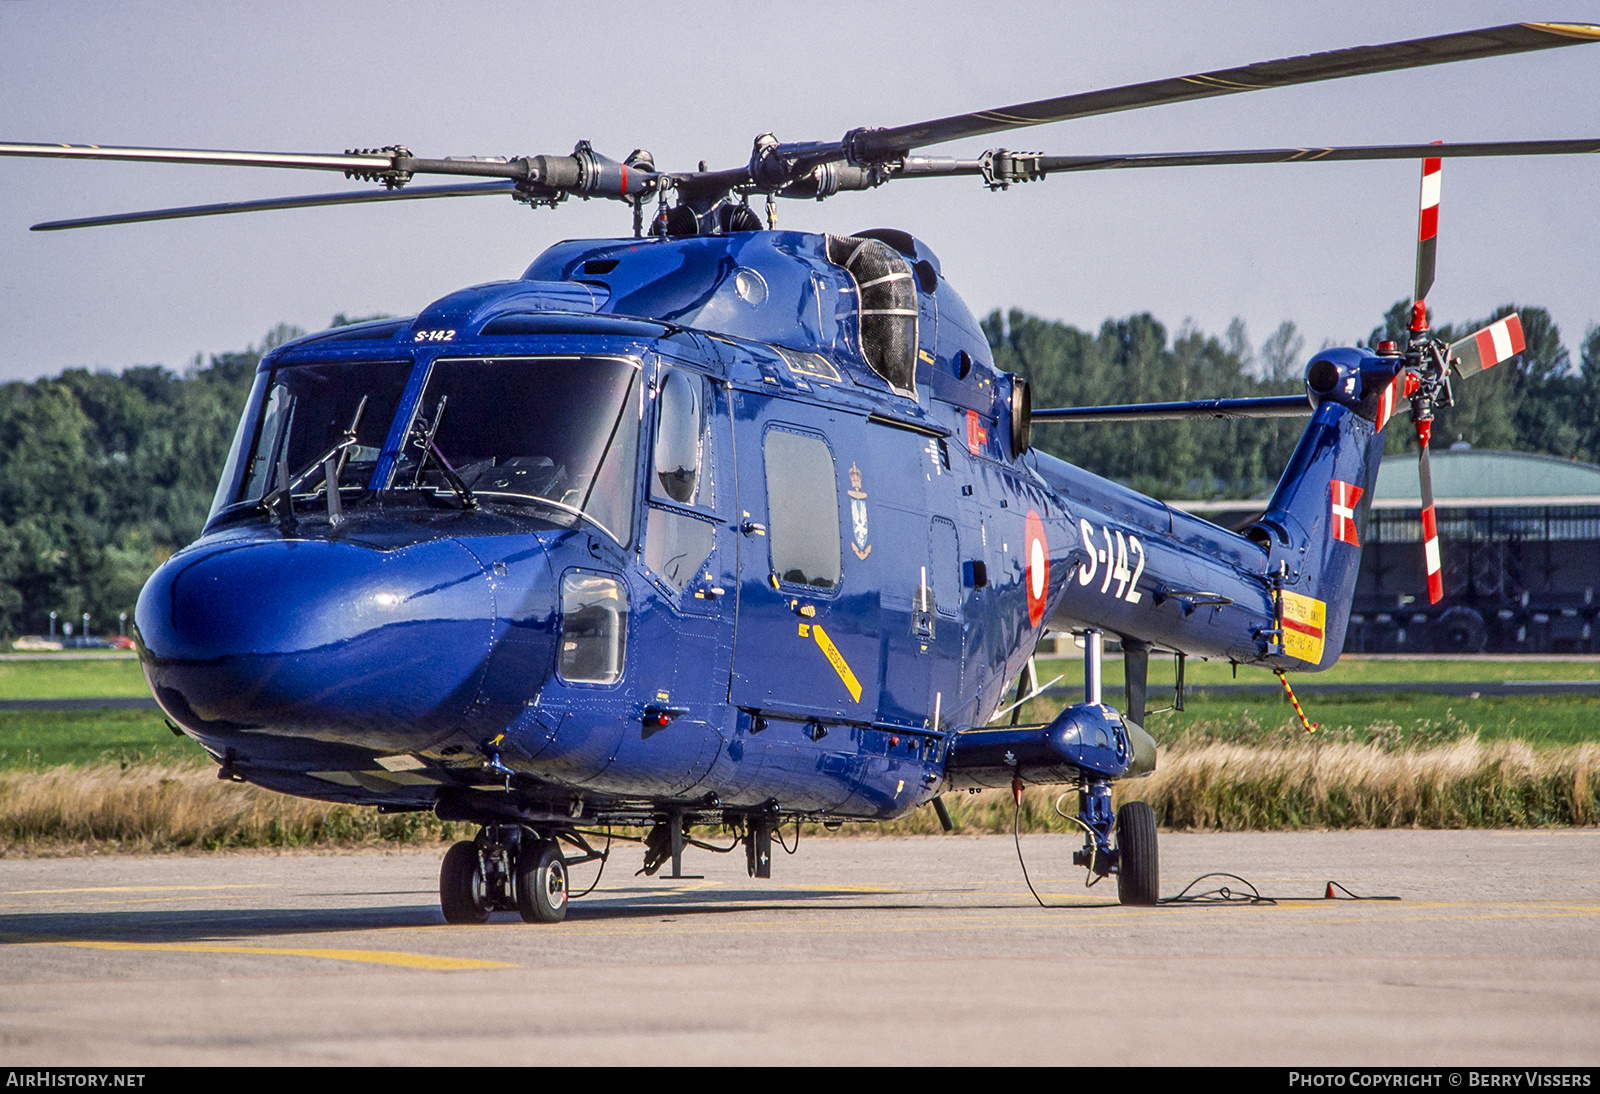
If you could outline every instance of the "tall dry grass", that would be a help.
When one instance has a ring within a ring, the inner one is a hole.
[[[1260,747],[1214,742],[1171,752],[1142,788],[1132,783],[1126,788],[1149,801],[1168,827],[1217,829],[1534,827],[1600,823],[1600,746],[1591,744],[1536,750],[1521,741],[1466,738],[1433,747],[1394,750],[1375,743],[1325,742],[1313,738],[1295,744]]]
[[[466,825],[442,823],[428,813],[380,815],[375,809],[332,804],[287,796],[249,785],[218,780],[212,767],[137,762],[129,765],[63,766],[37,771],[0,772],[0,857],[66,851],[158,851],[350,845],[427,842],[472,835]]]
[[[1155,774],[1114,786],[1114,801],[1149,801],[1161,825],[1169,829],[1282,830],[1310,828],[1407,827],[1430,828],[1579,826],[1600,823],[1600,745],[1590,744],[1537,750],[1520,741],[1481,741],[1473,736],[1421,748],[1399,748],[1391,741],[1332,741],[1303,735],[1280,743],[1249,745],[1194,736],[1161,750]],[[986,791],[975,795],[951,794],[945,800],[959,831],[1010,832],[1015,804],[1009,791]],[[1029,788],[1024,791],[1021,822],[1024,831],[1068,831],[1076,827],[1056,811],[1075,812],[1076,796],[1056,788]],[[920,834],[940,831],[932,809],[924,809],[877,829],[887,834]]]
[[[1194,736],[1162,750],[1155,775],[1115,786],[1116,801],[1145,799],[1168,829],[1265,830],[1368,827],[1537,827],[1600,824],[1600,744],[1536,750],[1518,741],[1479,741],[1474,736],[1421,748],[1396,748],[1390,743],[1308,738],[1255,746]],[[0,856],[106,850],[151,851],[413,844],[470,837],[472,826],[441,823],[427,812],[381,816],[372,808],[330,805],[218,780],[210,768],[146,763],[0,773]],[[1014,805],[1009,791],[945,797],[959,831],[1010,832]],[[1027,788],[1022,804],[1024,830],[1066,832],[1075,826],[1057,811],[1075,812],[1075,798],[1059,788]],[[926,807],[889,824],[847,825],[842,831],[857,834],[931,834],[940,831],[934,812]]]

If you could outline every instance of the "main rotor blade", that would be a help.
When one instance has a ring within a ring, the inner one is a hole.
[[[1231,152],[1135,152],[1129,155],[1049,155],[995,149],[971,161],[937,155],[909,155],[894,166],[890,179],[938,179],[979,174],[996,186],[1009,186],[1015,182],[1031,182],[1055,174],[1068,174],[1077,171],[1114,171],[1172,166],[1232,166],[1247,163],[1345,163],[1375,160],[1436,160],[1440,158],[1495,157],[1499,155],[1600,155],[1600,138],[1584,138],[1567,141],[1475,141],[1458,144],[1360,144],[1344,147],[1302,147],[1298,149],[1242,149]]]
[[[1040,157],[1040,168],[1047,173],[1111,169],[1155,167],[1398,160],[1444,157],[1479,157],[1590,154],[1600,153],[1600,138],[1581,139],[1330,147],[1202,152],[1198,153],[1152,153],[1125,155]]]
[[[380,150],[334,154],[312,154],[214,150],[0,142],[0,156],[79,159],[323,170],[345,172],[364,177],[388,173],[457,175],[524,179],[528,177],[528,162],[497,159],[419,159],[402,150]]]
[[[1193,419],[1219,419],[1297,417],[1309,415],[1313,409],[1305,395],[1284,396],[1084,407],[1035,409],[1030,416],[1035,423],[1075,422],[1080,423]]]
[[[210,150],[0,142],[0,155],[36,158],[62,158],[291,168],[333,170],[386,170],[392,166],[392,156],[382,154],[305,154]]]
[[[974,136],[1083,117],[1244,92],[1600,41],[1600,26],[1584,24],[1522,23],[1388,44],[1359,47],[1253,64],[1236,68],[1059,97],[895,127],[857,131],[847,138],[855,162],[884,162],[919,147]]]
[[[515,184],[508,181],[419,187],[413,186],[404,190],[337,193],[222,203],[44,222],[31,226],[32,231],[50,231],[249,212],[378,202],[511,193]]]

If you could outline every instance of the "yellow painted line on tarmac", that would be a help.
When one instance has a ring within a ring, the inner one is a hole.
[[[141,943],[89,940],[35,938],[28,939],[29,944],[114,951],[131,951],[304,957],[439,971],[483,970],[519,967],[510,963],[399,952],[351,949],[244,946],[206,943]]]
[[[172,896],[116,900],[31,902],[22,902],[0,903],[0,909],[20,909],[39,910],[53,908],[83,908],[107,906],[120,906],[153,903],[167,903],[178,901],[198,899],[194,897]]]
[[[697,891],[718,888],[723,886],[723,882],[711,878],[694,883],[681,886],[654,888],[644,888],[640,890],[646,895],[652,896]]]
[[[931,915],[860,918],[841,920],[831,915],[821,922],[814,918],[794,920],[788,918],[755,920],[741,923],[696,921],[691,911],[674,920],[673,935],[727,935],[732,933],[755,934],[814,934],[820,927],[830,932],[864,934],[882,934],[981,931],[1018,926],[1015,915],[993,913],[965,916],[949,913]],[[564,929],[605,936],[640,936],[660,933],[662,929],[658,922],[625,925],[571,921]],[[1124,910],[1114,905],[1104,905],[1099,913],[1087,908],[1074,918],[1074,924],[1110,919],[1123,920],[1146,914],[1148,909]]]
[[[901,894],[909,896],[924,895],[937,890],[926,888],[915,888],[843,884],[802,884],[779,886],[780,891],[839,893]]]
[[[1535,909],[1487,912],[1472,914],[1442,914],[1385,916],[1381,922],[1422,922],[1533,919],[1593,918],[1600,915],[1600,907],[1588,908],[1575,908]],[[1306,922],[1322,924],[1371,923],[1372,919],[1328,918],[1317,918]]]
[[[1340,906],[1358,903],[1370,904],[1380,916],[1345,914],[1343,906],[1337,913],[1323,899],[1281,900],[1249,906],[1254,909],[1325,913],[1295,922],[1335,925],[1462,920],[1591,918],[1600,915],[1600,904],[1561,902],[1527,902],[1487,907],[1481,902],[1430,903],[1338,900]],[[845,918],[829,910],[826,916],[826,929],[850,934],[969,931],[1018,926],[1016,913],[1034,910],[1035,904],[1020,904],[1015,908],[962,912],[953,909],[936,913],[910,907],[898,916],[893,912]],[[1209,909],[1236,915],[1244,902],[1199,902],[1182,905],[1131,908],[1112,903],[1110,897],[1086,898],[1080,894],[1041,893],[1054,910],[1072,910],[1074,923],[1139,920],[1148,921],[1152,913],[1180,908],[1189,913]],[[691,912],[676,921],[674,934],[725,933],[791,933],[815,931],[819,923],[815,917],[752,920],[747,922],[698,923]],[[587,922],[581,920],[567,928],[600,935],[642,935],[660,931],[659,924]],[[988,896],[1011,895],[1029,899],[1031,893],[984,895]],[[807,889],[811,886],[786,886],[789,890]],[[764,903],[758,896],[749,902]]]
[[[1447,901],[1391,900],[1341,898],[1334,900],[1310,897],[1280,898],[1275,899],[1280,906],[1306,907],[1313,906],[1348,905],[1359,903],[1379,904],[1412,910],[1425,909],[1455,909],[1459,908],[1585,910],[1600,912],[1600,900],[1595,901],[1564,899],[1540,900],[1496,900],[1492,899]]]
[[[219,890],[271,888],[275,886],[267,884],[218,884],[220,885],[188,886],[113,886],[0,891],[0,895],[50,895],[80,893],[159,892],[215,891]]]

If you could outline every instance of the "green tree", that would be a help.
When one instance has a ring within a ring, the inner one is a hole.
[[[280,324],[257,347],[196,361],[184,377],[157,366],[131,368],[120,374],[74,369],[40,381],[0,385],[0,636],[45,630],[51,609],[70,621],[88,612],[96,634],[112,630],[119,612],[131,612],[139,590],[156,565],[200,534],[231,439],[262,354],[303,331]]]
[[[1292,380],[1262,380],[1253,374],[1256,358],[1243,323],[1235,320],[1223,341],[1185,325],[1170,342],[1166,327],[1147,313],[1104,322],[1096,335],[1014,311],[1004,318],[996,311],[982,322],[999,368],[1025,375],[1033,386],[1034,406],[1085,406],[1277,394],[1300,390],[1299,363],[1287,364],[1304,344],[1292,324],[1284,324],[1263,347],[1263,355]],[[1285,464],[1300,429],[1276,419],[1228,422],[1192,421],[1041,426],[1033,436],[1042,449],[1093,472],[1162,497],[1252,496],[1270,489]]]

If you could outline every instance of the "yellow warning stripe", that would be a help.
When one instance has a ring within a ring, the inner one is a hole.
[[[141,943],[83,940],[39,940],[33,944],[52,945],[114,951],[143,951],[307,957],[442,971],[478,970],[518,967],[509,963],[387,951],[321,948],[286,948],[251,946],[236,946],[200,943]]]
[[[1523,25],[1532,28],[1563,36],[1593,40],[1600,40],[1600,26],[1585,24],[1541,23],[1524,23]]]
[[[810,629],[813,638],[833,667],[855,702],[860,703],[862,686],[836,646],[820,624],[812,624]]]
[[[1022,126],[1039,123],[1041,119],[1032,118],[1026,116],[1010,114],[996,110],[975,111],[974,116],[984,120],[998,122],[1010,125]]]
[[[217,884],[219,885],[163,886],[109,886],[2,891],[0,895],[42,895],[84,893],[161,892],[211,891],[233,889],[255,889],[271,887],[265,884]]]
[[[1181,82],[1189,82],[1203,86],[1234,90],[1252,90],[1261,89],[1263,85],[1238,82],[1207,74],[1200,74],[1180,78]]]

